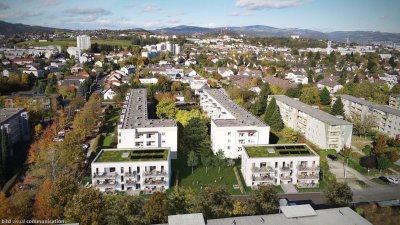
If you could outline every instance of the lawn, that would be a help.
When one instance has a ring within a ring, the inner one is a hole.
[[[353,135],[352,138],[352,145],[359,149],[360,150],[362,150],[363,149],[365,145],[371,145],[372,147],[371,143],[372,141],[370,137],[361,137],[357,135]]]
[[[225,165],[221,165],[220,172],[218,172],[219,168],[217,167],[209,167],[207,174],[205,167],[201,165],[194,168],[193,175],[190,167],[187,166],[186,157],[179,155],[177,160],[172,160],[173,179],[171,187],[174,187],[176,184],[176,177],[179,176],[178,186],[181,187],[189,188],[197,192],[201,191],[202,188],[209,185],[215,185],[220,187],[224,187],[231,194],[241,194],[240,189],[234,189],[232,185],[239,185],[234,172],[233,167],[229,167]]]
[[[374,178],[372,179],[371,180],[371,181],[377,183],[377,184],[386,185],[390,185],[386,183],[385,182],[378,178]]]
[[[72,47],[76,46],[76,39],[62,39],[58,40],[50,41],[46,42],[26,41],[18,43],[17,44],[18,48],[24,45],[39,46],[45,46],[58,45],[62,47]],[[91,39],[91,43],[94,44],[94,43],[112,45],[112,46],[119,45],[117,46],[127,47],[132,44],[132,42],[128,40],[108,39]]]
[[[100,129],[99,133],[100,133],[104,134],[104,138],[102,142],[101,146],[106,147],[112,147],[113,145],[113,141],[112,143],[114,131],[115,127],[120,115],[120,110],[118,109],[108,109],[105,116],[105,121]]]
[[[296,187],[298,191],[298,192],[302,193],[311,192],[323,192],[328,185],[328,181],[327,183],[325,180],[320,180],[319,183],[319,187],[313,188],[298,188]]]

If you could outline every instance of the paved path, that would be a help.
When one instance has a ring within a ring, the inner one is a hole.
[[[360,180],[366,183],[368,186],[373,187],[378,187],[376,186],[380,184],[377,184],[371,181],[368,178],[349,166],[347,166],[346,173],[346,179],[355,180]],[[338,180],[345,180],[345,166],[342,162],[338,161],[335,161],[328,159],[328,163],[330,168],[330,171],[335,175]]]
[[[286,193],[298,193],[298,192],[294,185],[292,184],[282,184],[281,186],[285,194]]]

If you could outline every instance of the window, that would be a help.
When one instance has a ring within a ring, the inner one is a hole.
[[[230,150],[230,146],[228,146],[227,149]]]
[[[232,135],[231,134],[231,132],[228,132],[228,136]]]
[[[165,142],[165,140],[162,140],[163,145]]]
[[[230,141],[232,140],[228,139],[228,143],[232,142]]]
[[[120,169],[122,175],[124,172],[124,167],[122,167]]]
[[[165,132],[162,132],[163,137],[165,134]]]
[[[118,143],[120,144],[121,143],[121,139],[118,139]]]

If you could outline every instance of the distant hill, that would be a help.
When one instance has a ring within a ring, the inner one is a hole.
[[[68,31],[67,29],[49,28],[51,27],[35,26],[27,25],[19,23],[15,24],[2,21],[0,21],[0,34],[3,35],[21,34],[26,33],[49,33],[57,31]]]
[[[332,32],[326,33],[331,40],[344,42],[348,39],[352,42],[379,42],[383,41],[388,42],[395,42],[399,43],[400,41],[400,33],[387,33],[383,32],[363,31],[335,31],[337,32]]]

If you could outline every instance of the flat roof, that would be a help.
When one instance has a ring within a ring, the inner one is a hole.
[[[305,156],[313,156],[317,155],[308,145],[304,144],[279,144],[275,145],[245,145],[243,146],[249,157],[250,158],[273,157],[282,157]]]
[[[317,214],[315,210],[310,205],[306,204],[308,205],[303,205],[285,206],[280,206],[280,209],[287,219],[288,218],[296,218],[310,216],[316,216]]]
[[[262,127],[267,126],[265,123],[245,109],[233,101],[219,89],[204,89],[204,91],[211,96],[220,104],[232,115],[233,115],[235,119],[213,119],[213,121],[216,125],[221,127],[226,126],[255,126]]]
[[[127,99],[124,106],[123,113],[120,115],[123,116],[123,122],[119,125],[122,125],[122,129],[131,129],[141,127],[177,127],[175,120],[169,119],[148,119],[147,110],[147,93],[146,89],[134,89],[127,94]]]
[[[335,96],[339,96],[343,99],[358,103],[358,104],[365,105],[371,108],[390,114],[400,117],[400,110],[383,105],[377,104],[363,99],[348,95],[337,95]]]
[[[176,215],[172,215],[168,216],[168,224],[171,225],[205,225],[205,222],[202,213],[196,213],[192,214],[188,214]]]
[[[1,108],[0,111],[0,125],[1,125],[6,122],[10,119],[15,115],[20,113],[24,111],[24,108]]]
[[[310,116],[323,122],[330,125],[351,125],[353,124],[349,122],[338,118],[337,117],[330,114],[321,110],[313,108],[313,107],[298,100],[296,100],[287,96],[283,95],[272,95],[276,100],[299,110]]]
[[[106,162],[123,162],[144,161],[163,161],[168,159],[169,153],[168,155],[169,150],[164,148],[156,148],[152,149],[103,149],[96,157],[93,162],[97,163]]]

